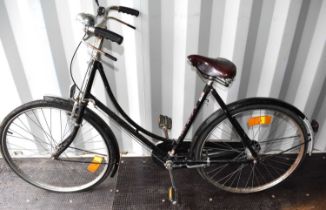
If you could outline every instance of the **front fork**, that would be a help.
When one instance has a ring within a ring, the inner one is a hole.
[[[87,106],[88,102],[89,101],[84,101],[78,102],[80,101],[75,101],[72,112],[71,113],[70,119],[73,124],[73,128],[72,131],[67,138],[66,138],[57,146],[56,151],[52,154],[52,158],[54,159],[58,159],[61,154],[69,147],[75,138],[81,125],[84,114],[84,112]]]
[[[73,129],[70,135],[66,138],[57,146],[56,151],[52,154],[52,158],[54,159],[58,159],[61,154],[69,147],[75,138],[81,125],[83,119],[84,113],[89,101],[87,99],[89,95],[94,81],[96,70],[98,66],[95,60],[91,60],[89,63],[87,74],[84,81],[84,84],[82,84],[82,91],[81,89],[77,98],[75,101],[71,114],[71,121],[73,124]],[[75,86],[72,86],[70,92],[70,98],[74,99],[73,98],[75,91],[74,93]]]

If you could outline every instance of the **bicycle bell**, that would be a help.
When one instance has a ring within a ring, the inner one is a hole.
[[[79,13],[76,18],[79,22],[86,26],[94,26],[95,24],[95,17],[93,15],[85,13]]]

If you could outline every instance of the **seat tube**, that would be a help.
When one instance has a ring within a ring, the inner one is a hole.
[[[197,116],[199,111],[200,110],[210,91],[212,89],[213,81],[209,80],[207,83],[203,90],[203,91],[194,108],[190,116],[181,133],[172,149],[169,153],[170,157],[174,155],[176,150],[180,143],[182,143],[190,128]]]
[[[222,99],[213,87],[211,90],[213,96],[216,100],[220,106],[226,116],[230,121],[232,125],[235,129],[238,134],[246,147],[248,148],[252,156],[256,159],[257,157],[257,153],[253,148],[251,145],[251,141],[248,136],[243,129],[239,123],[230,113],[226,105]]]

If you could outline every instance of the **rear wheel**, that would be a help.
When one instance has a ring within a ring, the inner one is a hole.
[[[4,120],[1,132],[1,146],[2,153],[7,163],[14,171],[18,175],[26,181],[36,186],[47,190],[59,192],[71,192],[85,190],[103,181],[108,175],[112,167],[112,155],[113,151],[105,134],[97,122],[98,117],[86,110],[82,123],[72,144],[61,154],[57,160],[52,158],[52,154],[56,151],[57,146],[71,133],[73,126],[70,116],[72,108],[72,104],[41,100],[28,103],[16,109]]]
[[[243,144],[240,138],[228,119],[223,115],[218,116],[208,124],[205,130],[201,136],[195,150],[195,156],[197,160],[209,160],[211,163],[209,167],[197,169],[200,175],[214,185],[224,190],[237,193],[249,193],[261,191],[274,186],[289,177],[299,165],[305,156],[307,140],[307,131],[301,118],[291,111],[277,105],[269,104],[258,104],[241,107],[231,110],[231,114],[239,123],[251,140],[251,144],[258,155],[258,159],[254,160],[249,151]]]

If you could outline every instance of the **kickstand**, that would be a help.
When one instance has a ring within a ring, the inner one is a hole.
[[[168,189],[168,198],[170,202],[174,205],[175,205],[179,203],[179,199],[178,192],[176,187],[174,178],[172,172],[172,161],[167,161],[166,163],[166,167],[169,173],[171,184],[171,185]]]

